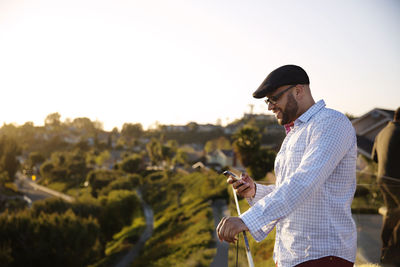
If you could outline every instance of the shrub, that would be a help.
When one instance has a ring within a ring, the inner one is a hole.
[[[107,241],[112,239],[113,234],[121,230],[123,226],[131,223],[132,219],[135,215],[135,211],[141,208],[139,200],[135,192],[124,190],[114,190],[109,193],[108,196],[103,196],[99,199],[102,206],[101,215],[100,213],[99,220],[102,231]]]
[[[6,212],[0,215],[0,256],[2,259],[2,266],[85,266],[101,255],[101,249],[98,238],[99,234],[99,224],[92,218],[84,219],[78,217],[70,210],[63,214],[48,214],[42,213],[37,217],[32,217],[28,211],[17,213],[10,213]]]

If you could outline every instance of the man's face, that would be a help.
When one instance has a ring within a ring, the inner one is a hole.
[[[293,88],[282,94],[277,100],[275,104],[269,103],[268,106],[268,110],[272,110],[276,117],[280,125],[284,125],[294,121],[297,117],[298,108],[298,104],[295,98],[292,93]],[[266,96],[270,98],[277,95],[281,92],[288,88],[288,86],[281,86],[273,93]]]

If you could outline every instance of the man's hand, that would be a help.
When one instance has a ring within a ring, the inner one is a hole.
[[[230,177],[227,179],[227,183],[232,184],[233,187],[238,195],[242,197],[249,198],[253,198],[255,195],[256,191],[256,187],[254,181],[249,177],[247,173],[242,173],[241,175],[241,179],[235,182],[235,180]]]
[[[233,217],[227,216],[222,218],[216,229],[217,234],[220,241],[225,241],[231,243],[233,243],[237,240],[236,235],[241,232],[245,231],[249,231],[247,227],[239,217]]]

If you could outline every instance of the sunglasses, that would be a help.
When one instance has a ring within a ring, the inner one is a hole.
[[[266,99],[265,101],[267,105],[269,104],[276,105],[278,100],[279,100],[282,95],[290,89],[296,86],[297,85],[293,85],[291,86],[290,86],[281,92],[273,96],[270,96],[272,97]]]

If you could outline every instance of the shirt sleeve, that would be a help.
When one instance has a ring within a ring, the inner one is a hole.
[[[324,183],[326,179],[330,176],[340,161],[353,146],[356,141],[354,129],[346,117],[342,116],[328,117],[323,121],[318,122],[310,131],[311,135],[301,160],[300,164],[291,176],[285,178],[283,183],[276,187],[274,191],[261,199],[240,216],[257,242],[265,238],[279,220],[287,216],[310,195]]]
[[[250,206],[252,206],[256,203],[261,199],[269,194],[275,189],[275,185],[264,185],[256,183],[256,193],[254,197],[255,198],[246,198],[247,201]]]
[[[252,198],[246,198],[246,199],[250,206],[254,206],[257,202],[272,193],[275,188],[275,185],[268,185],[268,186],[256,183],[256,195]],[[258,231],[256,231],[250,232],[255,239],[255,240],[260,241],[266,238],[269,232],[274,228],[277,221],[273,221]]]

